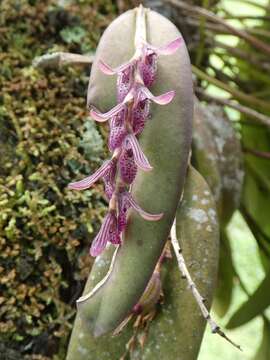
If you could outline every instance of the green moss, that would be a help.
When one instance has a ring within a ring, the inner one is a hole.
[[[0,341],[1,353],[9,359],[22,358],[31,354],[40,354],[40,359],[51,358],[58,353],[57,359],[63,359],[67,340],[72,326],[75,300],[80,292],[91,265],[88,255],[88,247],[102,218],[105,204],[101,185],[82,193],[67,191],[66,185],[72,180],[81,178],[97,167],[104,157],[103,136],[88,122],[85,101],[89,70],[68,68],[47,72],[38,71],[30,65],[36,56],[57,49],[82,53],[87,50],[95,48],[98,38],[115,11],[111,1],[106,0],[77,2],[64,8],[55,5],[55,1],[34,2],[28,1],[5,0],[1,2],[0,23],[0,56],[1,60],[0,77],[0,169],[2,176],[0,182],[0,302]],[[67,30],[75,27],[82,29],[80,41],[65,41],[62,36]]]

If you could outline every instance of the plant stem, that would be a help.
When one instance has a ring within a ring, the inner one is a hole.
[[[270,160],[270,152],[266,152],[257,150],[255,149],[244,147],[243,150],[246,154],[247,153],[254,155],[254,156]]]
[[[146,9],[141,5],[136,9],[137,11],[136,18],[136,22],[135,41],[135,47],[136,49],[141,47],[141,46],[146,40],[146,18],[145,20],[146,13]]]
[[[214,85],[226,91],[232,95],[237,99],[256,106],[263,108],[267,110],[270,110],[270,104],[262,100],[256,98],[250,95],[244,93],[238,90],[233,88],[226,84],[212,77],[205,73],[204,72],[193,65],[192,68],[193,73],[201,79],[205,80]]]
[[[202,89],[201,88],[197,88],[195,92],[200,94],[205,98],[221,104],[232,108],[246,115],[260,123],[267,126],[268,127],[270,127],[270,117],[263,114],[255,110],[232,101],[221,97],[217,97],[209,94]]]
[[[57,53],[47,54],[43,55],[34,59],[33,62],[33,66],[43,68],[54,68],[61,67],[65,65],[88,65],[92,63],[94,59],[94,55],[83,55],[71,53],[61,52],[55,52]]]
[[[196,54],[196,58],[195,62],[196,66],[198,66],[200,65],[203,58],[205,43],[205,29],[206,19],[205,17],[201,17],[200,20],[199,32],[200,36],[200,41],[198,50]],[[203,0],[203,6],[204,8],[208,8],[209,4],[209,0]]]
[[[260,4],[256,1],[258,0],[255,1],[251,0],[239,0],[240,2],[245,3],[249,5],[251,5],[255,7],[259,8],[263,10],[270,10],[269,7],[270,6]]]
[[[208,310],[204,304],[204,298],[200,294],[195,284],[192,279],[190,274],[187,268],[182,252],[182,250],[178,241],[176,233],[176,221],[175,219],[171,231],[171,240],[176,257],[180,271],[182,275],[187,281],[189,287],[200,309],[203,316],[210,326],[211,330],[213,334],[217,334],[221,336],[238,349],[242,351],[241,347],[228,338],[224,332],[220,328],[212,318]]]
[[[247,41],[256,48],[270,55],[270,46],[262,41],[251,35],[244,30],[238,29],[228,23],[214,13],[201,7],[197,6],[193,6],[181,0],[165,0],[165,2],[171,3],[173,6],[178,7],[196,16],[203,16],[207,19],[213,22],[217,23],[221,25],[225,28],[232,34]]]

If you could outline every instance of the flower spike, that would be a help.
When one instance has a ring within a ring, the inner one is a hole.
[[[121,244],[120,234],[125,230],[127,223],[127,211],[131,207],[146,220],[153,221],[159,221],[164,214],[152,214],[145,211],[136,203],[131,194],[132,185],[136,177],[139,168],[145,171],[150,171],[152,167],[140,146],[137,138],[143,131],[150,113],[151,102],[161,105],[167,105],[172,101],[175,95],[175,91],[169,91],[158,96],[153,95],[149,89],[155,79],[157,72],[157,56],[173,54],[180,46],[183,41],[180,37],[159,48],[146,43],[145,27],[139,26],[135,52],[130,60],[117,67],[113,68],[101,59],[97,64],[101,72],[108,76],[117,75],[116,88],[117,105],[104,114],[92,106],[90,112],[91,117],[100,123],[109,120],[110,133],[108,139],[109,151],[113,154],[111,160],[106,162],[92,175],[80,181],[68,184],[68,189],[82,190],[87,189],[98,180],[102,178],[104,182],[106,196],[109,201],[109,211],[105,218],[100,230],[93,242],[90,251],[91,256],[97,256],[102,252],[108,241],[116,245]]]

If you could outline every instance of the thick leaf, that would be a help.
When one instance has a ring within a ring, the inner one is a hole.
[[[262,313],[270,304],[270,297],[268,296],[270,285],[270,270],[266,275],[264,279],[253,294],[249,298],[232,316],[227,324],[227,328],[231,329],[242,325],[253,319],[256,316]]]
[[[218,285],[215,293],[214,304],[214,309],[217,314],[221,317],[225,315],[228,310],[231,303],[232,297],[234,271],[230,243],[225,231],[221,231],[220,253],[219,260],[218,281]]]
[[[199,172],[204,178],[208,184],[215,198],[218,209],[221,211],[221,197],[222,183],[219,166],[219,156],[215,141],[207,123],[206,116],[206,109],[199,103],[198,99],[194,98],[193,128],[192,145],[192,164]]]
[[[215,203],[209,187],[201,175],[195,169],[190,168],[188,172],[184,190],[183,200],[177,211],[176,224],[177,236],[181,245],[186,263],[192,277],[200,292],[206,299],[207,307],[211,307],[212,298],[216,283],[218,265],[219,247],[219,228]],[[168,279],[165,284],[165,291],[167,291],[167,304],[165,298],[165,305],[163,309],[163,318],[160,314],[160,323],[150,328],[150,336],[155,334],[156,344],[153,343],[148,352],[152,354],[144,359],[193,360],[197,359],[198,354],[206,322],[203,318],[196,302],[187,286],[186,280],[180,278],[180,273],[175,264],[168,274]],[[159,349],[159,344],[164,346]],[[161,336],[165,333],[165,337]]]
[[[178,359],[185,360],[196,360],[205,326],[205,322],[195,301],[190,291],[187,287],[186,280],[182,279],[174,255],[172,260],[167,260],[162,267],[163,278],[164,304],[158,307],[158,313],[150,325],[149,330],[143,350],[137,342],[135,349],[129,356],[129,360],[154,360],[159,359],[174,360]],[[219,233],[214,200],[206,183],[200,175],[194,170],[190,170],[186,180],[182,204],[177,210],[177,231],[188,267],[196,284],[210,306],[215,285],[217,270]],[[87,328],[83,328],[81,319],[77,316],[70,343],[67,360],[93,360],[119,359],[125,352],[127,343],[133,332],[131,325],[127,326],[121,334],[114,338],[107,335],[95,339]],[[98,281],[105,275],[109,267],[109,260],[112,255],[111,247],[96,260],[84,293],[93,288]]]
[[[74,324],[70,341],[66,360],[79,360],[84,359],[91,360],[116,359],[120,359],[125,350],[125,346],[132,334],[132,329],[126,328],[124,333],[123,333],[118,337],[114,338],[106,336],[94,338],[83,318],[77,315]],[[110,266],[113,254],[115,250],[114,246],[110,245],[106,249],[101,255],[96,258],[89,277],[88,278],[84,291],[84,296],[90,291],[104,278],[108,271]]]
[[[218,153],[218,161],[222,183],[222,207],[220,217],[222,224],[227,224],[231,217],[235,209],[239,207],[243,182],[243,164],[241,145],[232,124],[229,120],[221,107],[212,105],[205,108],[204,112],[206,121],[214,139]]]
[[[184,43],[177,52],[169,56],[160,57],[158,61],[158,75],[155,83],[151,90],[155,96],[173,90],[177,93],[172,102],[167,106],[152,105],[152,116],[139,140],[140,144],[150,163],[153,167],[152,171],[147,173],[139,171],[132,189],[133,198],[147,211],[153,213],[164,213],[162,219],[156,222],[148,222],[141,218],[132,211],[127,229],[124,236],[124,243],[117,255],[115,264],[111,274],[106,283],[90,298],[80,308],[81,315],[91,331],[97,336],[112,330],[121,322],[140,297],[149,279],[169,233],[183,186],[191,140],[191,128],[193,107],[191,74],[189,58]],[[117,66],[128,60],[132,54],[134,43],[135,17],[136,10],[131,10],[117,18],[105,32],[99,44],[91,74],[88,97],[88,104],[93,105],[103,112],[107,111],[115,105],[116,79],[106,77],[98,68],[97,62],[101,59],[112,66]],[[180,36],[176,27],[165,18],[149,9],[146,24],[148,41],[155,46],[161,46]]]

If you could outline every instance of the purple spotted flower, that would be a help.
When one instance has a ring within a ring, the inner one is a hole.
[[[93,256],[98,256],[105,248],[107,243],[110,242],[116,245],[121,244],[121,234],[124,230],[127,224],[127,213],[130,208],[132,208],[137,212],[145,219],[151,221],[155,221],[160,220],[163,214],[151,214],[145,211],[136,203],[131,194],[131,193],[125,190],[120,190],[117,199],[118,216],[116,216],[116,212],[114,210],[110,210],[106,216],[100,230],[97,235],[93,241],[91,246],[90,253]]]
[[[149,89],[142,84],[138,83],[134,83],[133,87],[130,90],[122,102],[118,104],[108,112],[104,113],[99,112],[97,109],[91,109],[90,114],[93,119],[99,122],[104,122],[112,118],[117,115],[126,108],[129,103],[132,104],[132,109],[136,108],[140,103],[142,101],[146,100],[150,100],[160,105],[166,105],[170,103],[174,97],[175,93],[174,91],[170,91],[161,95],[155,96],[151,93]]]
[[[157,221],[161,219],[163,215],[162,213],[158,214],[152,214],[145,211],[139,206],[133,198],[130,192],[124,190],[124,191],[120,192],[118,198],[118,229],[120,233],[124,230],[127,223],[127,212],[129,208],[133,208],[136,212],[138,212],[140,216],[146,220],[151,221]]]
[[[153,102],[159,105],[167,105],[174,99],[175,91],[169,91],[161,95],[156,96],[148,89],[154,82],[157,72],[157,58],[161,55],[170,55],[178,49],[182,40],[178,38],[167,45],[157,48],[142,41],[138,44],[134,55],[129,61],[114,69],[102,61],[99,62],[99,67],[102,72],[108,75],[117,75],[117,105],[103,114],[96,108],[91,109],[90,114],[93,119],[99,122],[109,121],[110,132],[108,143],[109,149],[112,154],[111,160],[107,160],[95,173],[82,180],[69,184],[69,189],[82,190],[87,189],[100,179],[104,181],[106,195],[109,201],[109,210],[99,231],[92,243],[90,254],[95,257],[102,252],[108,242],[120,246],[122,242],[122,235],[128,223],[128,209],[133,209],[147,221],[159,221],[163,214],[151,214],[142,209],[133,198],[131,192],[131,186],[139,169],[143,171],[150,171],[152,167],[140,146],[137,137],[143,130],[149,117],[151,103]]]
[[[125,124],[125,120],[127,113],[127,108],[124,108],[115,115],[110,119],[110,127],[109,144],[109,149],[111,152],[116,149],[120,147],[124,139],[127,134],[127,130]]]
[[[101,167],[92,175],[87,177],[82,180],[75,182],[70,183],[68,186],[69,189],[78,190],[83,190],[87,189],[92,186],[95,182],[101,178],[104,178],[112,169],[115,165],[115,160],[113,157],[113,159],[105,161]]]
[[[158,48],[152,46],[146,43],[143,49],[143,53],[141,61],[139,63],[139,69],[144,82],[145,86],[150,87],[153,83],[155,79],[157,72],[157,59],[159,55],[171,55],[180,47],[181,43],[181,39],[177,37],[177,39],[166,45],[162,47]]]
[[[111,243],[116,245],[121,243],[120,235],[118,230],[117,227],[117,220],[116,215],[114,211],[109,211],[109,212],[105,217],[102,225],[97,235],[93,241],[90,250],[90,254],[93,256],[97,256],[103,251],[106,246],[107,242],[111,242]]]
[[[137,166],[134,159],[133,151],[131,147],[128,148],[124,149],[123,149],[120,156],[119,161],[119,170],[121,178],[126,184],[131,184],[134,180],[136,176],[138,167]]]
[[[170,55],[174,53],[180,46],[182,41],[181,38],[178,38],[166,45],[159,48],[153,46],[147,43],[142,44],[141,48],[137,50],[132,58],[128,62],[123,64],[116,68],[112,68],[107,64],[101,60],[99,63],[99,67],[102,72],[107,75],[118,75],[117,87],[118,91],[118,101],[121,102],[129,91],[132,86],[132,74],[134,74],[134,69],[137,65],[145,86],[150,87],[154,81],[157,71],[157,60],[158,56],[163,55]]]

